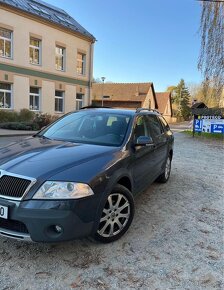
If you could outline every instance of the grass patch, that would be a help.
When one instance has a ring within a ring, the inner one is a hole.
[[[195,135],[193,135],[197,138],[199,138],[203,137],[207,139],[215,139],[224,140],[224,134],[218,133],[212,133],[200,132],[202,133],[195,132]],[[192,136],[192,131],[190,130],[186,130],[184,131],[183,132],[183,133],[188,135]]]

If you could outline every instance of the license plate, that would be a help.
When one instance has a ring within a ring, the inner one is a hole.
[[[7,207],[0,205],[0,218],[7,219],[8,219],[8,207]]]

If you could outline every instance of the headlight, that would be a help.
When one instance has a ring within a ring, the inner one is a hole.
[[[41,186],[41,187],[35,194],[32,199],[76,199],[85,197],[90,196],[94,194],[91,188],[86,184],[69,182],[68,182],[47,181]]]

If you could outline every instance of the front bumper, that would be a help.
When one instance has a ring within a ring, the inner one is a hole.
[[[36,242],[56,242],[76,239],[89,236],[92,232],[99,202],[95,196],[77,200],[50,201],[44,200],[33,200],[17,202],[6,200],[0,198],[0,205],[8,207],[8,219],[0,218],[0,235],[21,240],[30,240]]]

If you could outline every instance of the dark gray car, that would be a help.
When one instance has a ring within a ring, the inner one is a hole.
[[[166,122],[159,113],[143,109],[133,110],[122,110],[103,108],[88,108],[75,112],[69,113],[34,136],[28,138],[21,142],[0,149],[0,234],[7,237],[38,242],[53,242],[69,240],[88,236],[92,236],[97,240],[104,242],[115,241],[125,233],[131,224],[134,214],[134,197],[149,186],[154,181],[166,182],[169,178],[173,153],[173,135]]]

